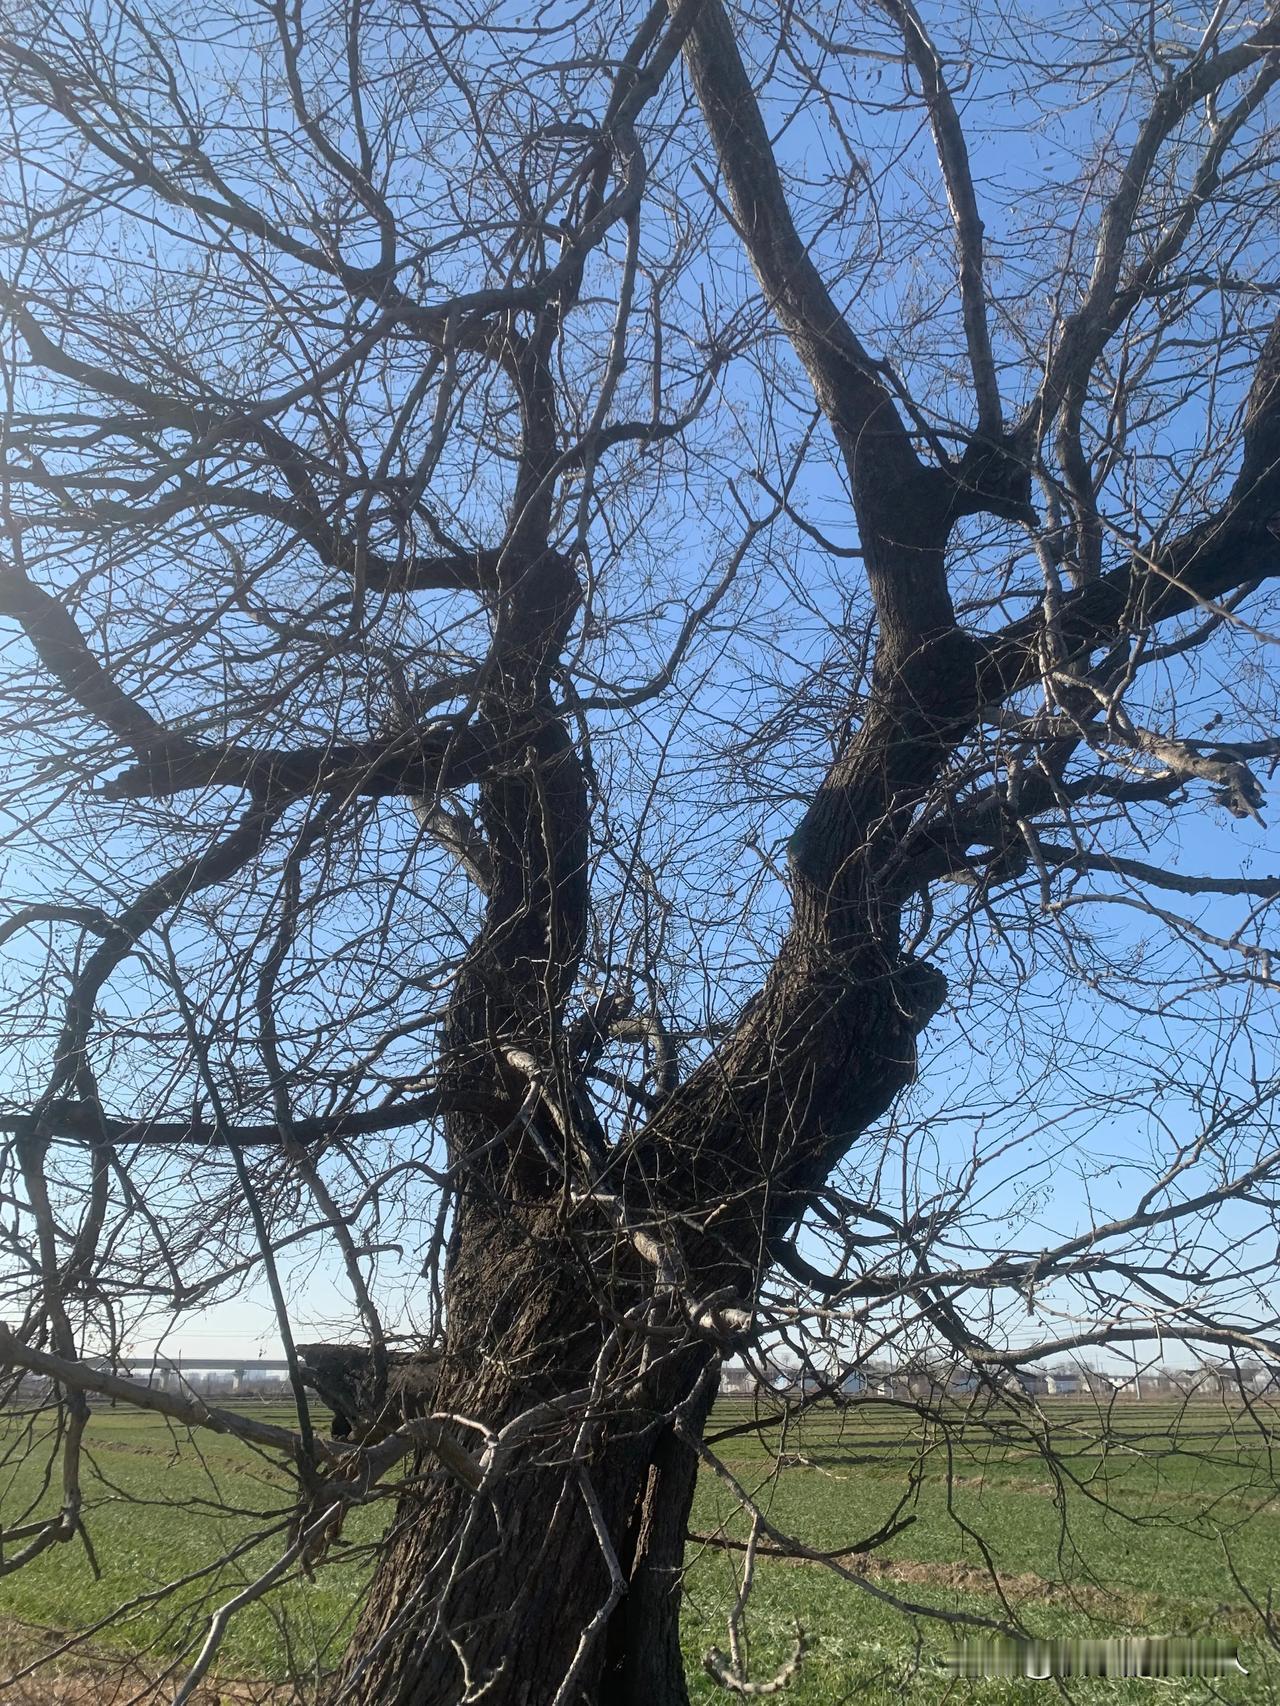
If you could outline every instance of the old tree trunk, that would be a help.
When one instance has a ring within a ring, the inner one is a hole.
[[[517,1423],[493,1482],[476,1493],[437,1476],[406,1493],[344,1669],[341,1697],[373,1706],[435,1706],[470,1698],[522,1706],[562,1701],[677,1703],[686,1698],[678,1644],[679,1577],[700,1423],[714,1390],[716,1357],[749,1322],[754,1286],[800,1203],[914,1073],[916,1035],[942,1001],[942,979],[901,953],[894,855],[909,816],[974,713],[976,653],[950,620],[941,560],[948,508],[939,482],[899,460],[906,441],[893,419],[881,435],[910,483],[890,493],[872,482],[869,462],[857,465],[879,533],[867,532],[875,581],[886,589],[876,703],[837,760],[792,841],[793,928],[764,987],[729,1040],[661,1104],[643,1135],[615,1156],[593,1124],[559,1019],[582,944],[585,809],[579,760],[543,689],[547,658],[574,596],[564,562],[551,557],[513,562],[494,625],[513,634],[501,689],[486,713],[504,726],[523,701],[521,728],[498,731],[525,754],[522,770],[485,785],[483,823],[494,858],[486,924],[453,993],[449,1069],[460,1086],[488,1089],[503,1111],[493,1119],[453,1118],[452,1155],[476,1157],[462,1177],[447,1271],[446,1346],[434,1408],[497,1434]]]
[[[449,1069],[458,1082],[490,1091],[500,1114],[452,1119],[452,1155],[477,1157],[462,1175],[448,1265],[445,1356],[436,1406],[476,1448],[518,1423],[490,1454],[501,1467],[476,1493],[436,1473],[405,1494],[341,1677],[340,1698],[373,1706],[549,1706],[567,1702],[676,1706],[687,1699],[678,1641],[679,1580],[701,1425],[715,1389],[717,1360],[749,1326],[754,1292],[803,1203],[915,1074],[917,1036],[943,1002],[943,978],[902,950],[901,906],[970,839],[963,826],[921,831],[919,811],[983,709],[1037,676],[1044,645],[1039,617],[978,640],[956,624],[944,559],[956,521],[976,512],[1016,518],[1026,507],[1033,421],[975,436],[962,459],[943,468],[921,462],[875,367],[829,297],[793,227],[763,124],[722,8],[696,7],[685,58],[763,294],[804,364],[844,459],[879,628],[872,695],[790,842],[793,925],[765,982],[731,1036],[682,1084],[667,1091],[639,1139],[613,1154],[594,1124],[561,1016],[583,941],[585,800],[579,757],[546,692],[548,669],[578,590],[562,560],[509,553],[495,607],[495,649],[504,677],[488,711],[525,768],[485,787],[484,826],[495,854],[487,923],[453,994]],[[1215,524],[1162,547],[1166,571],[1145,599],[1151,623],[1235,583],[1274,558],[1276,333],[1255,382],[1240,480]],[[1057,612],[1057,643],[1084,655],[1113,638],[1131,597],[1138,564],[1082,586]]]
[[[524,740],[531,772],[485,788],[485,828],[495,854],[488,920],[453,995],[451,1071],[472,1088],[484,1083],[505,1109],[495,1120],[455,1117],[450,1134],[455,1155],[477,1155],[461,1188],[447,1270],[446,1347],[435,1411],[482,1423],[490,1437],[534,1411],[502,1457],[503,1473],[479,1494],[437,1477],[406,1495],[346,1664],[342,1698],[375,1703],[606,1701],[678,1702],[686,1698],[678,1645],[679,1574],[701,1421],[714,1391],[716,1358],[748,1322],[755,1285],[800,1201],[913,1076],[917,1033],[941,1004],[942,979],[901,952],[893,854],[909,815],[974,712],[976,652],[947,621],[941,567],[947,508],[922,470],[887,512],[873,573],[895,590],[886,603],[876,705],[838,758],[792,843],[794,926],[768,979],[731,1038],[659,1107],[639,1141],[614,1158],[592,1125],[554,1007],[546,1030],[545,991],[564,998],[580,944],[583,804],[576,754],[534,685]],[[512,600],[526,606],[547,564],[512,573]],[[509,683],[494,717],[511,715]]]

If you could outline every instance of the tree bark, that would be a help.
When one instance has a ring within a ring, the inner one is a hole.
[[[696,1423],[705,1416],[715,1384],[698,1389],[710,1353],[699,1347],[664,1364],[627,1407],[576,1430],[573,1415],[556,1414],[521,1444],[491,1488],[474,1495],[421,1462],[422,1480],[402,1497],[333,1697],[360,1706],[454,1706],[473,1697],[495,1706],[642,1700],[657,1706],[683,1706],[685,1695],[678,1640],[679,1569],[696,1470],[695,1454],[675,1438],[658,1408],[697,1388]],[[436,1412],[484,1417],[491,1430],[589,1380],[601,1348],[599,1310],[577,1246],[546,1213],[497,1215],[471,1210],[456,1245],[450,1290],[452,1320],[484,1322],[470,1343],[458,1328],[443,1360]],[[459,1435],[475,1450],[479,1436]]]
[[[792,843],[794,925],[773,969],[731,1037],[668,1097],[625,1153],[625,1187],[627,1215],[678,1246],[683,1278],[666,1320],[651,1312],[629,1336],[617,1326],[656,1299],[654,1276],[616,1222],[567,1196],[553,1168],[554,1121],[497,1143],[492,1120],[466,1113],[450,1117],[450,1153],[483,1156],[466,1174],[447,1271],[445,1346],[435,1413],[480,1419],[493,1435],[518,1416],[606,1382],[609,1398],[579,1423],[564,1409],[512,1453],[492,1487],[477,1495],[430,1475],[403,1498],[341,1676],[337,1698],[354,1706],[570,1706],[684,1705],[678,1638],[678,1573],[696,1465],[665,1424],[695,1394],[714,1349],[697,1303],[727,1294],[749,1311],[774,1238],[792,1224],[803,1200],[915,1075],[917,1036],[942,1003],[944,980],[901,951],[898,891],[888,874],[903,826],[973,711],[973,648],[946,638],[926,645],[882,684],[878,701],[835,764]],[[495,1045],[519,1023],[520,960],[535,970],[541,905],[530,905],[528,875],[508,900],[497,883],[487,926],[460,978],[448,1032],[461,1083],[495,1092]],[[530,814],[526,789],[508,782],[489,831],[494,845]],[[676,1329],[671,1347],[648,1358],[655,1327]]]
[[[403,1497],[344,1669],[337,1698],[361,1706],[456,1706],[473,1697],[491,1706],[685,1705],[679,1646],[679,1574],[697,1461],[666,1425],[671,1412],[696,1394],[688,1420],[700,1426],[710,1394],[700,1390],[712,1348],[692,1335],[647,1374],[639,1366],[640,1344],[624,1345],[609,1390],[625,1392],[577,1432],[563,1413],[523,1444],[491,1491],[475,1496],[437,1476]],[[794,1220],[797,1194],[817,1181],[915,1073],[915,1037],[941,1001],[942,980],[906,958],[889,965],[879,945],[841,952],[810,939],[811,921],[804,919],[732,1043],[667,1099],[642,1150],[648,1204],[678,1206],[686,1228],[699,1205],[709,1227],[683,1240],[692,1288],[701,1297],[725,1290],[750,1300],[773,1235]],[[528,1211],[471,1198],[461,1208],[449,1277],[447,1341],[436,1412],[480,1418],[495,1432],[516,1416],[590,1385],[618,1318],[640,1293],[646,1276],[604,1224],[585,1237],[582,1224],[548,1205]]]
[[[600,1699],[610,1706],[687,1706],[688,1694],[680,1636],[684,1559],[688,1526],[696,1485],[698,1453],[668,1425],[657,1433],[637,1514],[638,1526],[626,1595],[617,1609]],[[685,1417],[690,1429],[700,1433],[714,1400],[716,1383],[707,1381]]]

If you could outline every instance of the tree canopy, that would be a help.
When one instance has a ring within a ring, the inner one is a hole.
[[[1280,320],[1276,320],[1278,15],[1244,3],[1045,7],[894,0],[788,9],[682,0],[649,8],[339,0],[9,3],[3,17],[4,730],[3,1365],[52,1378],[60,1504],[13,1524],[5,1570],[91,1535],[81,1448],[94,1393],[237,1434],[282,1458],[297,1479],[294,1527],[255,1595],[321,1562],[346,1507],[386,1499],[394,1513],[331,1697],[355,1702],[680,1701],[679,1572],[706,1415],[726,1357],[763,1372],[790,1352],[830,1391],[867,1362],[967,1369],[976,1402],[1033,1416],[1016,1371],[1061,1353],[1278,1362],[1273,920],[1263,795],[1280,746],[1271,648],[1280,629]],[[270,1296],[297,1403],[289,1429],[122,1379],[127,1354],[245,1289]],[[222,1615],[194,1642],[189,1690],[215,1659]],[[340,1442],[317,1428],[316,1395],[354,1412]],[[307,1303],[317,1279],[344,1299],[326,1324]],[[718,1679],[743,1692],[737,1645]]]

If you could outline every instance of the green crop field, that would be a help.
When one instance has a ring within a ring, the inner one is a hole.
[[[708,1647],[725,1648],[744,1553],[717,1542],[743,1542],[751,1528],[728,1477],[747,1490],[768,1525],[838,1559],[843,1575],[813,1561],[759,1557],[746,1621],[752,1677],[767,1680],[791,1652],[798,1620],[809,1646],[785,1697],[802,1704],[1041,1700],[1055,1684],[1030,1681],[951,1681],[939,1665],[957,1630],[898,1608],[887,1599],[992,1618],[1046,1638],[1132,1634],[1193,1634],[1237,1639],[1249,1674],[1212,1681],[1072,1681],[1071,1695],[1086,1701],[1264,1702],[1280,1698],[1280,1664],[1273,1664],[1262,1617],[1280,1570],[1275,1417],[1199,1405],[1180,1411],[1143,1404],[1113,1414],[1105,1428],[1087,1405],[1053,1407],[1047,1438],[1012,1417],[977,1421],[959,1410],[926,1427],[909,1407],[872,1402],[841,1410],[821,1405],[783,1431],[744,1403],[720,1405],[708,1430],[725,1473],[703,1472],[694,1509],[684,1628],[695,1701],[728,1699],[701,1668]],[[29,1567],[0,1579],[0,1614],[11,1656],[4,1669],[56,1642],[53,1632],[91,1632],[58,1663],[83,1666],[85,1653],[137,1653],[150,1675],[203,1639],[209,1613],[262,1571],[284,1546],[290,1487],[279,1469],[241,1444],[211,1435],[196,1439],[155,1419],[99,1408],[90,1426],[84,1472],[89,1550],[79,1542],[52,1548]],[[309,1675],[341,1647],[388,1505],[351,1512],[340,1540],[311,1580],[299,1575],[234,1621],[218,1661],[221,1677],[279,1679],[291,1669]],[[7,1419],[0,1434],[0,1507],[6,1529],[58,1504],[56,1478],[48,1485],[49,1423]],[[868,1557],[858,1543],[893,1521],[906,1525]]]

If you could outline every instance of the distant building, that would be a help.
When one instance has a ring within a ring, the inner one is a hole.
[[[1048,1396],[1079,1396],[1084,1385],[1079,1371],[1059,1368],[1047,1371],[1045,1375],[1045,1391]]]
[[[1205,1401],[1244,1403],[1260,1398],[1280,1403],[1280,1367],[1251,1361],[1203,1363],[1193,1368],[1119,1368],[1112,1370],[1062,1365],[1051,1369],[1025,1367],[991,1374],[994,1385],[1030,1398],[1090,1398],[1097,1404]],[[771,1397],[778,1401],[820,1400],[825,1394],[842,1403],[878,1398],[893,1399],[913,1398],[933,1405],[944,1399],[961,1402],[983,1388],[983,1377],[966,1363],[958,1359],[924,1364],[863,1363],[853,1367],[820,1369],[795,1363],[769,1361],[761,1372],[736,1364],[722,1369],[720,1391],[721,1398]],[[241,1392],[264,1398],[273,1390],[267,1380],[242,1370]],[[209,1375],[207,1391],[215,1392],[227,1377]]]
[[[803,1376],[803,1372],[798,1364],[782,1363],[766,1363],[759,1385],[762,1390],[770,1392],[778,1396],[796,1395],[800,1392]]]
[[[885,1398],[897,1398],[904,1395],[906,1388],[905,1377],[895,1371],[889,1370],[869,1371],[870,1390],[877,1396]]]
[[[719,1392],[720,1397],[748,1397],[754,1395],[756,1388],[756,1376],[752,1370],[744,1366],[729,1365],[722,1368],[720,1377]]]

